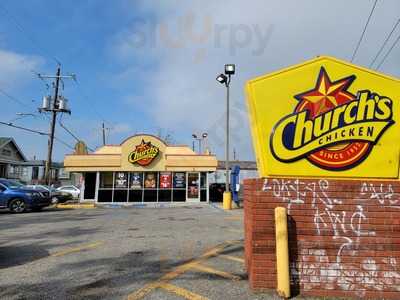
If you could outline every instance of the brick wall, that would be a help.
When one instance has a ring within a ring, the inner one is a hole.
[[[290,268],[292,294],[311,296],[400,299],[400,181],[327,180],[286,178],[246,179],[244,185],[245,262],[248,273],[251,288],[257,291],[276,288],[274,207],[287,207],[288,213]]]

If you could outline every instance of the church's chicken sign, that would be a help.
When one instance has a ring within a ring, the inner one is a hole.
[[[365,69],[357,68],[330,58],[320,58],[303,65],[275,75],[270,78],[258,79],[249,82],[247,87],[254,142],[257,156],[262,175],[295,175],[314,176],[318,175],[368,177],[396,177],[398,172],[398,145],[388,138],[380,144],[387,135],[391,135],[398,140],[398,133],[393,129],[397,127],[396,114],[399,81],[372,73],[368,73]],[[280,75],[282,77],[281,90],[277,89]],[[388,169],[375,171],[373,166]],[[281,114],[291,106],[291,111]],[[271,93],[269,97],[267,87]],[[273,111],[280,112],[280,116]],[[369,156],[373,156],[369,163]],[[303,71],[303,76],[299,76]]]

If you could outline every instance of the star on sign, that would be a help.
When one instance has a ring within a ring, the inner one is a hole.
[[[355,79],[354,75],[332,82],[323,66],[320,71],[315,88],[309,91],[296,95],[295,98],[302,103],[301,107],[307,106],[307,108],[311,109],[311,115],[315,117],[337,106],[352,100],[356,97],[346,90]]]

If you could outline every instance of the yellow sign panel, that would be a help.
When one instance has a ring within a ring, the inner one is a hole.
[[[400,125],[399,114],[400,80],[329,57],[319,57],[308,62],[251,80],[246,85],[247,99],[254,145],[260,176],[290,176],[376,178],[398,178],[399,172]]]

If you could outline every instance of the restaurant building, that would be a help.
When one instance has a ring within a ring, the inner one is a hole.
[[[168,145],[156,136],[142,134],[130,137],[118,145],[105,145],[93,153],[81,155],[74,154],[65,156],[64,165],[66,171],[82,173],[81,188],[81,202],[88,201],[99,203],[131,203],[172,202],[209,202],[209,173],[215,172],[217,165],[217,160],[215,156],[206,154],[198,154],[186,146]]]

